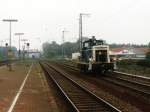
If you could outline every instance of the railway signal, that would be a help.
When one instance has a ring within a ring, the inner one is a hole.
[[[28,59],[29,57],[29,49],[30,43],[27,43],[27,47]]]
[[[8,48],[8,43],[5,44],[6,48],[6,55],[7,59],[13,56],[13,54],[11,50],[9,49]],[[12,72],[11,61],[11,60],[9,60],[8,64],[7,62],[7,66],[10,72],[11,70]]]

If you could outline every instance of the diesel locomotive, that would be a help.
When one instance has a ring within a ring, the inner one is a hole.
[[[115,63],[111,62],[109,54],[109,46],[102,40],[95,40],[97,39],[93,36],[91,39],[87,40],[82,43],[82,48],[80,52],[81,52],[80,58],[78,63],[77,64],[77,65],[81,72],[104,72],[109,70],[113,70],[114,68],[114,64]]]

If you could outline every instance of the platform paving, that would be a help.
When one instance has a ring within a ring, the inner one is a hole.
[[[1,66],[0,69],[0,112],[7,112],[8,109],[12,101],[12,100],[16,94],[16,91],[17,93],[19,87],[23,80],[29,67],[22,65],[21,66],[19,65],[20,66],[13,65],[13,70],[10,72],[6,66]]]
[[[34,62],[33,63],[32,68],[30,63],[30,66],[26,66],[22,64],[21,66],[15,65],[14,64],[13,71],[11,72],[9,72],[6,67],[1,67],[0,70],[0,112],[58,112],[57,106],[55,102],[55,100],[52,94],[51,95],[51,90],[50,90],[46,81],[45,77],[41,71],[42,71],[38,63]],[[23,82],[26,77],[27,77],[26,81],[25,81],[24,85],[21,90],[19,96],[18,94]],[[28,70],[31,68],[31,71]],[[28,78],[27,76],[28,73]],[[17,95],[17,99],[16,97]]]

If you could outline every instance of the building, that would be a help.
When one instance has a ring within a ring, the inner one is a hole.
[[[120,48],[110,48],[110,52],[109,53],[111,57],[114,57],[120,59],[144,59],[146,56],[147,51],[148,53],[148,48],[144,47],[145,48],[135,48],[131,47],[133,48],[127,48],[124,47]]]
[[[78,60],[80,56],[80,53],[78,52],[74,53],[72,53],[72,60]]]
[[[133,49],[133,52],[137,53],[136,54],[136,58],[142,59],[146,57],[146,53],[150,50],[147,48],[135,48],[137,49]]]

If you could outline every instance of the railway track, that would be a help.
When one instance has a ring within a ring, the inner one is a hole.
[[[125,88],[129,89],[134,92],[138,93],[148,98],[150,98],[150,85],[145,84],[134,81],[130,81],[126,79],[119,78],[113,77],[103,77],[104,80],[111,83]]]
[[[136,75],[126,73],[117,71],[113,71],[115,72],[107,72],[109,73],[105,75],[110,76],[112,76],[117,78],[124,79],[131,81],[142,83],[146,85],[150,85],[150,78],[148,77],[147,77]],[[68,61],[70,62],[66,61],[62,61],[64,66],[68,67],[73,70],[79,71],[79,69],[78,69],[76,64],[75,63],[71,61],[72,62]]]
[[[109,75],[120,78],[127,79],[133,81],[135,81],[141,83],[150,85],[150,78],[148,77],[141,76],[130,74],[117,71],[115,71]]]
[[[105,74],[105,77],[100,78],[106,81],[121,87],[126,88],[132,91],[140,94],[141,95],[145,96],[146,98],[150,98],[150,78],[143,77],[137,76],[130,74],[120,72],[114,71],[116,72],[107,72],[109,73]],[[75,71],[80,71],[73,65],[71,65],[64,63],[63,62],[63,66],[66,68],[68,68]]]
[[[63,94],[72,106],[73,108],[74,106],[74,111],[81,112],[87,111],[92,112],[122,112],[107,102],[97,96],[93,93],[88,90],[76,82],[72,79],[68,77],[67,76],[65,72],[59,70],[53,66],[45,62],[40,62],[40,63],[42,67],[48,74],[58,87],[59,89]]]

